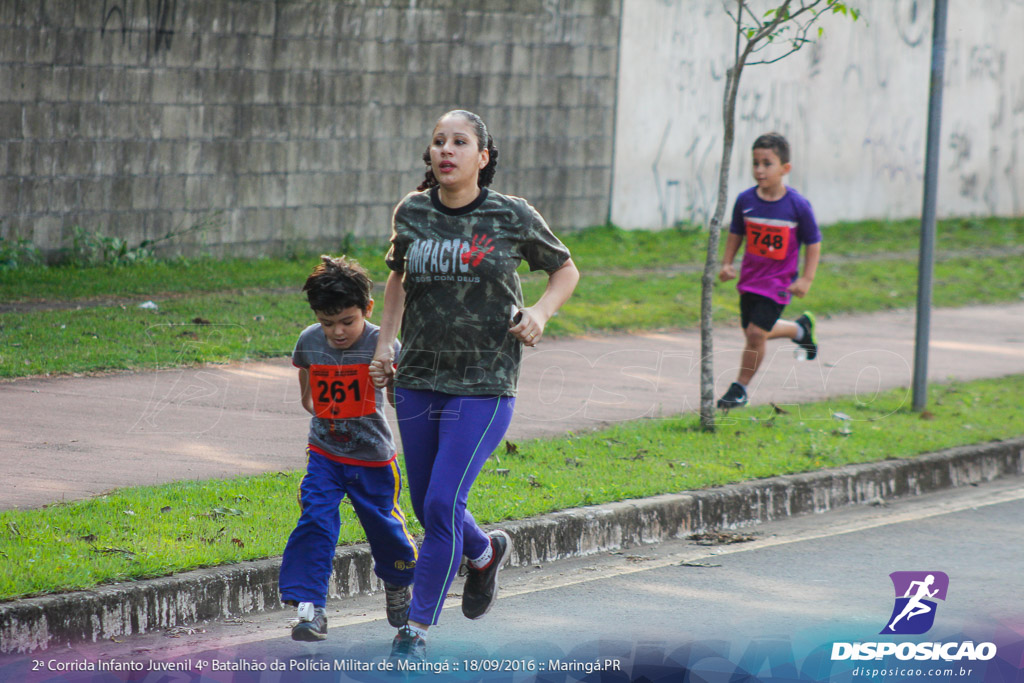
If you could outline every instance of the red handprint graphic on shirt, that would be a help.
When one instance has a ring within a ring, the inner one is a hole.
[[[463,263],[468,264],[474,267],[478,266],[487,255],[494,250],[494,246],[490,237],[483,234],[476,234],[473,238],[469,252],[464,252],[461,257]]]

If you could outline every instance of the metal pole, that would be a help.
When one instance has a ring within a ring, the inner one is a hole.
[[[927,369],[934,256],[939,153],[945,54],[946,48],[947,0],[935,0],[933,23],[930,91],[926,151],[924,190],[919,261],[915,354],[913,386],[913,411],[923,411],[927,401]]]

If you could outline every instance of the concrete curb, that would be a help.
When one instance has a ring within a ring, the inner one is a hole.
[[[675,494],[576,509],[504,524],[513,539],[512,563],[520,565],[577,557],[680,537],[699,529],[732,527],[882,500],[916,495],[1024,474],[1024,437],[1012,440],[956,448],[923,456],[764,479],[683,494]],[[0,653],[27,653],[73,642],[95,641],[278,608],[278,558],[189,572],[165,578],[101,587],[93,590],[0,603]],[[380,581],[372,572],[373,561],[365,544],[338,548],[330,590],[333,599],[383,590]]]

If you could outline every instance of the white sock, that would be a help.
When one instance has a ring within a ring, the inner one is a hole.
[[[297,609],[297,614],[300,621],[312,621],[315,615],[315,605],[311,602],[300,602]]]
[[[804,338],[805,334],[804,327],[798,323],[796,323],[797,331],[796,335],[793,337],[794,341],[799,342]]]
[[[490,562],[493,556],[493,547],[490,542],[485,552],[479,557],[468,561],[468,564],[475,569],[480,569],[487,566]]]

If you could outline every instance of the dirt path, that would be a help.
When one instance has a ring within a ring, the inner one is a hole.
[[[286,358],[265,362],[88,377],[34,378],[0,383],[0,509],[37,506],[96,495],[115,487],[298,469],[302,466],[308,419],[298,402],[296,372]],[[550,436],[597,428],[617,421],[668,416],[696,410],[699,403],[699,335],[695,330],[552,340],[526,352],[510,440]],[[772,342],[767,360],[751,391],[753,404],[791,404],[853,393],[869,401],[877,390],[911,386],[914,344],[914,314],[910,311],[891,311],[869,315],[839,316],[820,321],[821,356],[814,362],[796,362],[790,342]],[[962,380],[1024,373],[1024,303],[933,311],[929,373],[930,381]],[[742,336],[735,326],[718,329],[715,349],[718,393],[735,378]]]

